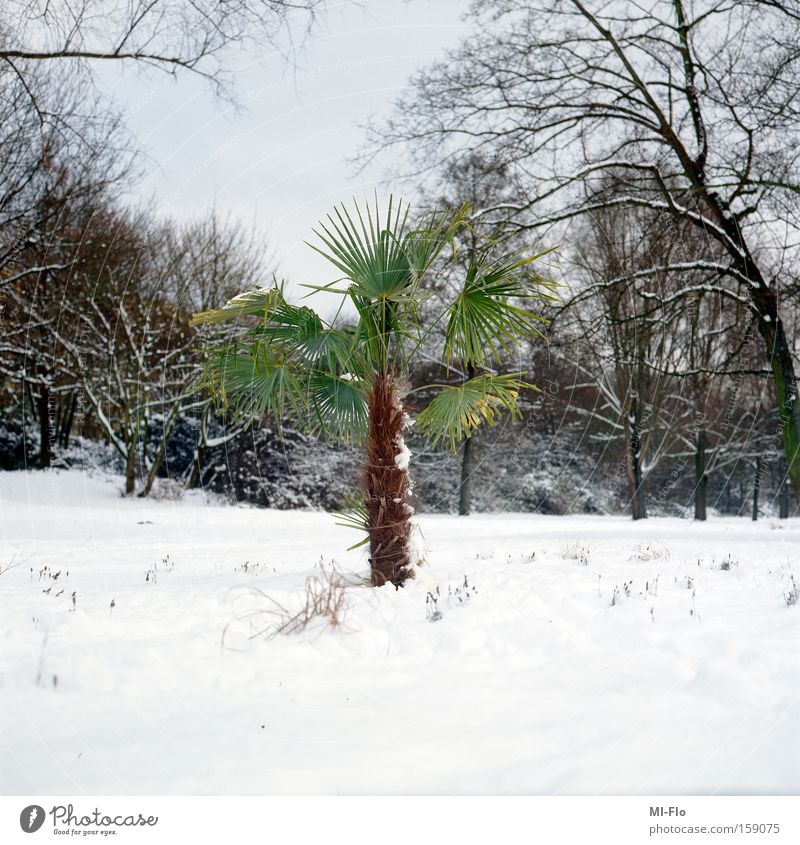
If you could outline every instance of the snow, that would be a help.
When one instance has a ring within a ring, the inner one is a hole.
[[[427,563],[406,589],[351,587],[343,626],[333,629],[319,622],[301,633],[251,639],[247,610],[265,609],[268,597],[294,607],[307,577],[334,557],[344,572],[365,572],[361,551],[344,552],[354,537],[323,512],[262,510],[207,502],[198,493],[176,502],[120,498],[120,481],[76,472],[0,473],[0,788],[4,794],[507,793],[582,794],[799,793],[800,789],[800,663],[797,659],[800,607],[785,601],[800,550],[800,522],[718,518],[702,524],[672,518],[632,522],[622,517],[502,515],[418,517]]]
[[[397,445],[398,451],[395,457],[395,464],[397,468],[405,470],[409,468],[411,456],[411,452],[402,437],[398,437],[396,445]]]

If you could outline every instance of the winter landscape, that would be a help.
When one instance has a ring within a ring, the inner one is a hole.
[[[794,0],[369,0],[363,3],[314,0],[4,0],[0,13],[0,791],[7,796],[465,795],[586,796],[796,796],[800,791],[800,402],[800,5]],[[25,835],[43,807],[35,802],[19,818]]]
[[[335,560],[344,576],[367,575],[363,554],[342,552],[348,533],[322,512],[237,509],[194,496],[179,502],[128,500],[119,497],[120,480],[69,473],[19,473],[0,475],[3,545],[19,565],[0,575],[3,653],[1,694],[4,717],[2,790],[5,794],[386,793],[439,794],[792,794],[800,790],[798,615],[788,596],[797,595],[800,530],[795,521],[719,519],[704,525],[674,518],[635,522],[623,517],[552,517],[515,514],[421,518],[421,543],[430,561],[407,588],[348,586],[336,622],[322,615],[298,634],[252,637],[281,623],[270,598],[293,613],[306,602],[305,581]]]

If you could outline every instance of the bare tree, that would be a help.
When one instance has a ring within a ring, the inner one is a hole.
[[[0,5],[0,285],[37,275],[39,265],[25,266],[18,261],[25,246],[46,221],[33,219],[33,211],[46,191],[50,172],[62,161],[85,160],[84,150],[96,158],[112,133],[116,138],[117,161],[108,169],[111,174],[123,163],[130,165],[129,145],[121,133],[119,116],[96,90],[93,72],[99,62],[112,61],[132,63],[174,74],[185,71],[203,76],[221,94],[232,97],[231,74],[225,63],[232,47],[268,43],[277,47],[310,27],[324,0],[132,0],[122,3],[111,0],[77,0],[69,3],[46,0],[8,0]],[[70,167],[71,175],[78,176],[78,169]]]
[[[624,3],[583,0],[495,0],[475,7],[480,31],[438,63],[418,74],[409,92],[398,101],[398,117],[371,131],[371,152],[398,142],[411,148],[422,167],[477,150],[498,158],[529,186],[527,200],[486,210],[513,219],[522,227],[552,227],[604,208],[642,207],[692,227],[715,244],[719,254],[712,262],[691,252],[674,254],[668,265],[648,268],[651,275],[713,271],[718,295],[747,307],[755,320],[773,380],[791,483],[800,495],[800,423],[793,344],[787,335],[781,285],[797,252],[800,136],[800,17],[795,4],[758,0],[721,0]],[[608,198],[586,189],[612,172],[623,175],[627,187]]]
[[[683,340],[674,313],[664,312],[648,295],[651,288],[662,292],[668,282],[667,273],[643,281],[639,276],[641,269],[669,262],[675,241],[648,210],[613,207],[599,210],[582,223],[574,250],[579,276],[565,302],[556,324],[564,335],[560,340],[561,354],[571,358],[582,379],[575,387],[592,389],[596,396],[591,405],[577,406],[576,412],[594,425],[594,438],[610,443],[622,441],[624,474],[626,478],[632,518],[637,520],[647,516],[644,488],[646,477],[676,448],[679,425],[687,411],[687,401],[667,371]]]
[[[6,380],[6,396],[2,405],[19,409],[23,427],[32,419],[39,426],[39,453],[35,462],[41,467],[50,466],[54,444],[67,443],[74,418],[77,382],[64,368],[54,328],[59,324],[65,301],[73,295],[79,275],[72,275],[92,246],[86,243],[86,226],[100,203],[111,203],[127,172],[117,152],[114,126],[85,126],[84,135],[73,143],[56,131],[51,135],[47,155],[40,158],[35,136],[29,143],[29,154],[18,159],[25,164],[20,170],[0,171],[6,193],[0,204],[0,326],[0,370]]]
[[[307,28],[324,0],[141,0],[122,3],[111,0],[76,0],[70,3],[47,0],[5,0],[0,11],[0,62],[11,68],[23,79],[34,73],[37,65],[67,60],[88,69],[93,61],[121,61],[136,62],[174,74],[182,70],[201,75],[222,91],[231,80],[224,66],[224,51],[231,46],[264,42],[275,43],[282,33],[292,33],[295,23]]]
[[[263,251],[250,231],[213,213],[206,219],[181,225],[146,214],[130,212],[98,190],[95,204],[63,202],[59,229],[44,245],[43,263],[52,269],[40,271],[33,285],[20,282],[7,286],[8,307],[3,316],[4,335],[0,347],[0,369],[6,385],[15,385],[19,401],[3,402],[5,413],[15,408],[34,415],[40,426],[39,466],[49,466],[54,433],[77,422],[83,433],[104,438],[119,455],[125,468],[127,494],[149,495],[166,457],[168,444],[176,423],[194,414],[201,418],[193,472],[199,476],[205,450],[233,438],[242,428],[230,428],[217,438],[208,438],[209,399],[198,395],[197,382],[202,366],[198,350],[219,339],[220,327],[189,328],[189,314],[218,296],[229,296],[231,287],[263,282]]]
[[[0,61],[0,292],[5,285],[33,282],[46,267],[41,261],[49,242],[60,238],[61,220],[68,207],[71,213],[84,202],[93,200],[102,192],[121,187],[132,173],[135,155],[130,150],[129,139],[113,109],[101,107],[91,87],[70,74],[37,77],[26,81]]]
[[[226,301],[240,291],[266,282],[269,276],[268,267],[274,265],[274,260],[255,231],[230,216],[223,216],[213,207],[206,217],[180,224],[171,223],[164,226],[168,259],[162,282],[163,293],[182,310],[193,312],[207,311],[221,301]],[[241,435],[245,427],[212,414],[212,398],[206,394],[195,397],[193,412],[198,423],[192,464],[184,482],[189,490],[201,483],[206,455],[211,450],[226,445]],[[193,326],[195,350],[211,348],[221,343],[231,330],[229,326],[217,322]],[[192,356],[193,377],[199,376],[200,357]]]

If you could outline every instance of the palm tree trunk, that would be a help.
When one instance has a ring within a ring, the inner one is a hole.
[[[373,385],[369,402],[369,428],[365,444],[366,462],[363,482],[367,515],[367,527],[370,543],[370,560],[372,583],[377,587],[389,582],[399,587],[407,578],[412,577],[410,547],[410,518],[413,510],[408,503],[409,477],[402,438],[406,420],[395,383],[389,375],[377,375]]]

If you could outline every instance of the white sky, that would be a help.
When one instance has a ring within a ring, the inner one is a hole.
[[[205,81],[185,74],[176,81],[164,74],[117,68],[103,69],[103,86],[126,108],[129,126],[152,161],[139,191],[144,199],[154,197],[162,210],[176,216],[202,214],[215,201],[222,212],[231,211],[264,231],[281,271],[293,283],[328,281],[332,276],[323,259],[302,242],[312,238],[311,227],[338,202],[373,192],[391,162],[385,159],[357,178],[346,160],[364,140],[358,125],[374,113],[387,112],[390,99],[402,89],[415,68],[430,61],[469,30],[461,18],[470,0],[366,0],[360,5],[333,3],[321,15],[315,33],[295,56],[293,68],[275,52],[256,57],[239,52],[226,62],[236,71],[236,93],[245,110],[239,111],[216,100]],[[389,192],[388,186],[378,186],[379,198]]]

